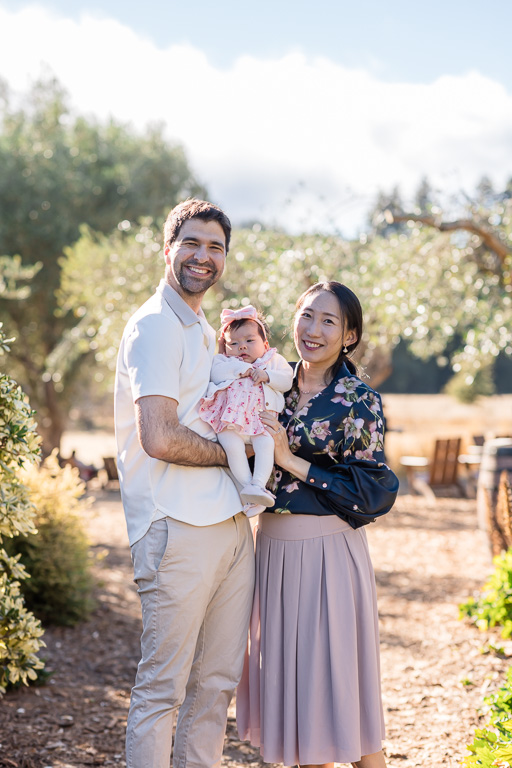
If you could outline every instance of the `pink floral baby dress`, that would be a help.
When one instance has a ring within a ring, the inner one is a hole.
[[[258,435],[266,431],[264,426],[259,417],[259,413],[265,409],[265,398],[262,384],[255,385],[250,377],[236,378],[224,388],[218,389],[211,396],[204,398],[199,410],[200,416],[203,420],[210,424],[217,434],[227,428],[231,428],[245,435]],[[272,348],[250,365],[255,368],[265,369],[267,364],[276,352],[276,348]]]

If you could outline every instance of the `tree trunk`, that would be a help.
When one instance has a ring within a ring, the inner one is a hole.
[[[398,222],[414,221],[435,228],[441,232],[450,232],[460,230],[464,230],[476,235],[480,238],[487,248],[497,256],[504,274],[508,272],[507,263],[512,251],[504,241],[500,239],[500,234],[484,224],[471,219],[462,219],[449,222],[443,221],[436,217],[423,214],[399,213],[390,213],[393,221]]]
[[[41,415],[38,425],[38,429],[43,439],[42,450],[43,457],[47,457],[56,447],[60,452],[61,441],[66,422],[66,415],[62,403],[61,397],[55,390],[55,383],[51,380],[43,383],[44,406],[44,411]]]

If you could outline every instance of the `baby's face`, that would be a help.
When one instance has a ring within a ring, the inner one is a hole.
[[[261,357],[266,352],[266,345],[259,332],[258,326],[256,322],[249,320],[235,330],[228,328],[224,334],[225,348],[225,352],[226,356],[235,356],[240,358],[246,362],[251,363]]]

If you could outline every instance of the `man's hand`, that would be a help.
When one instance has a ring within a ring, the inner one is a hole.
[[[138,438],[143,449],[150,457],[171,463],[187,466],[228,466],[226,456],[222,447],[217,443],[204,438],[181,424],[177,414],[177,401],[163,396],[153,395],[140,398],[135,405]]]

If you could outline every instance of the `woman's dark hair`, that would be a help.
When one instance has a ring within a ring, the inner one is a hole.
[[[353,330],[357,335],[356,341],[351,344],[347,345],[347,353],[343,352],[344,344],[341,349],[338,358],[328,372],[329,378],[333,379],[344,363],[352,374],[357,374],[357,367],[349,356],[355,351],[361,340],[363,329],[363,317],[361,305],[356,295],[346,286],[336,281],[316,283],[305,291],[299,298],[296,305],[296,313],[300,310],[306,298],[314,294],[324,291],[332,293],[336,298],[339,304],[344,331]]]

